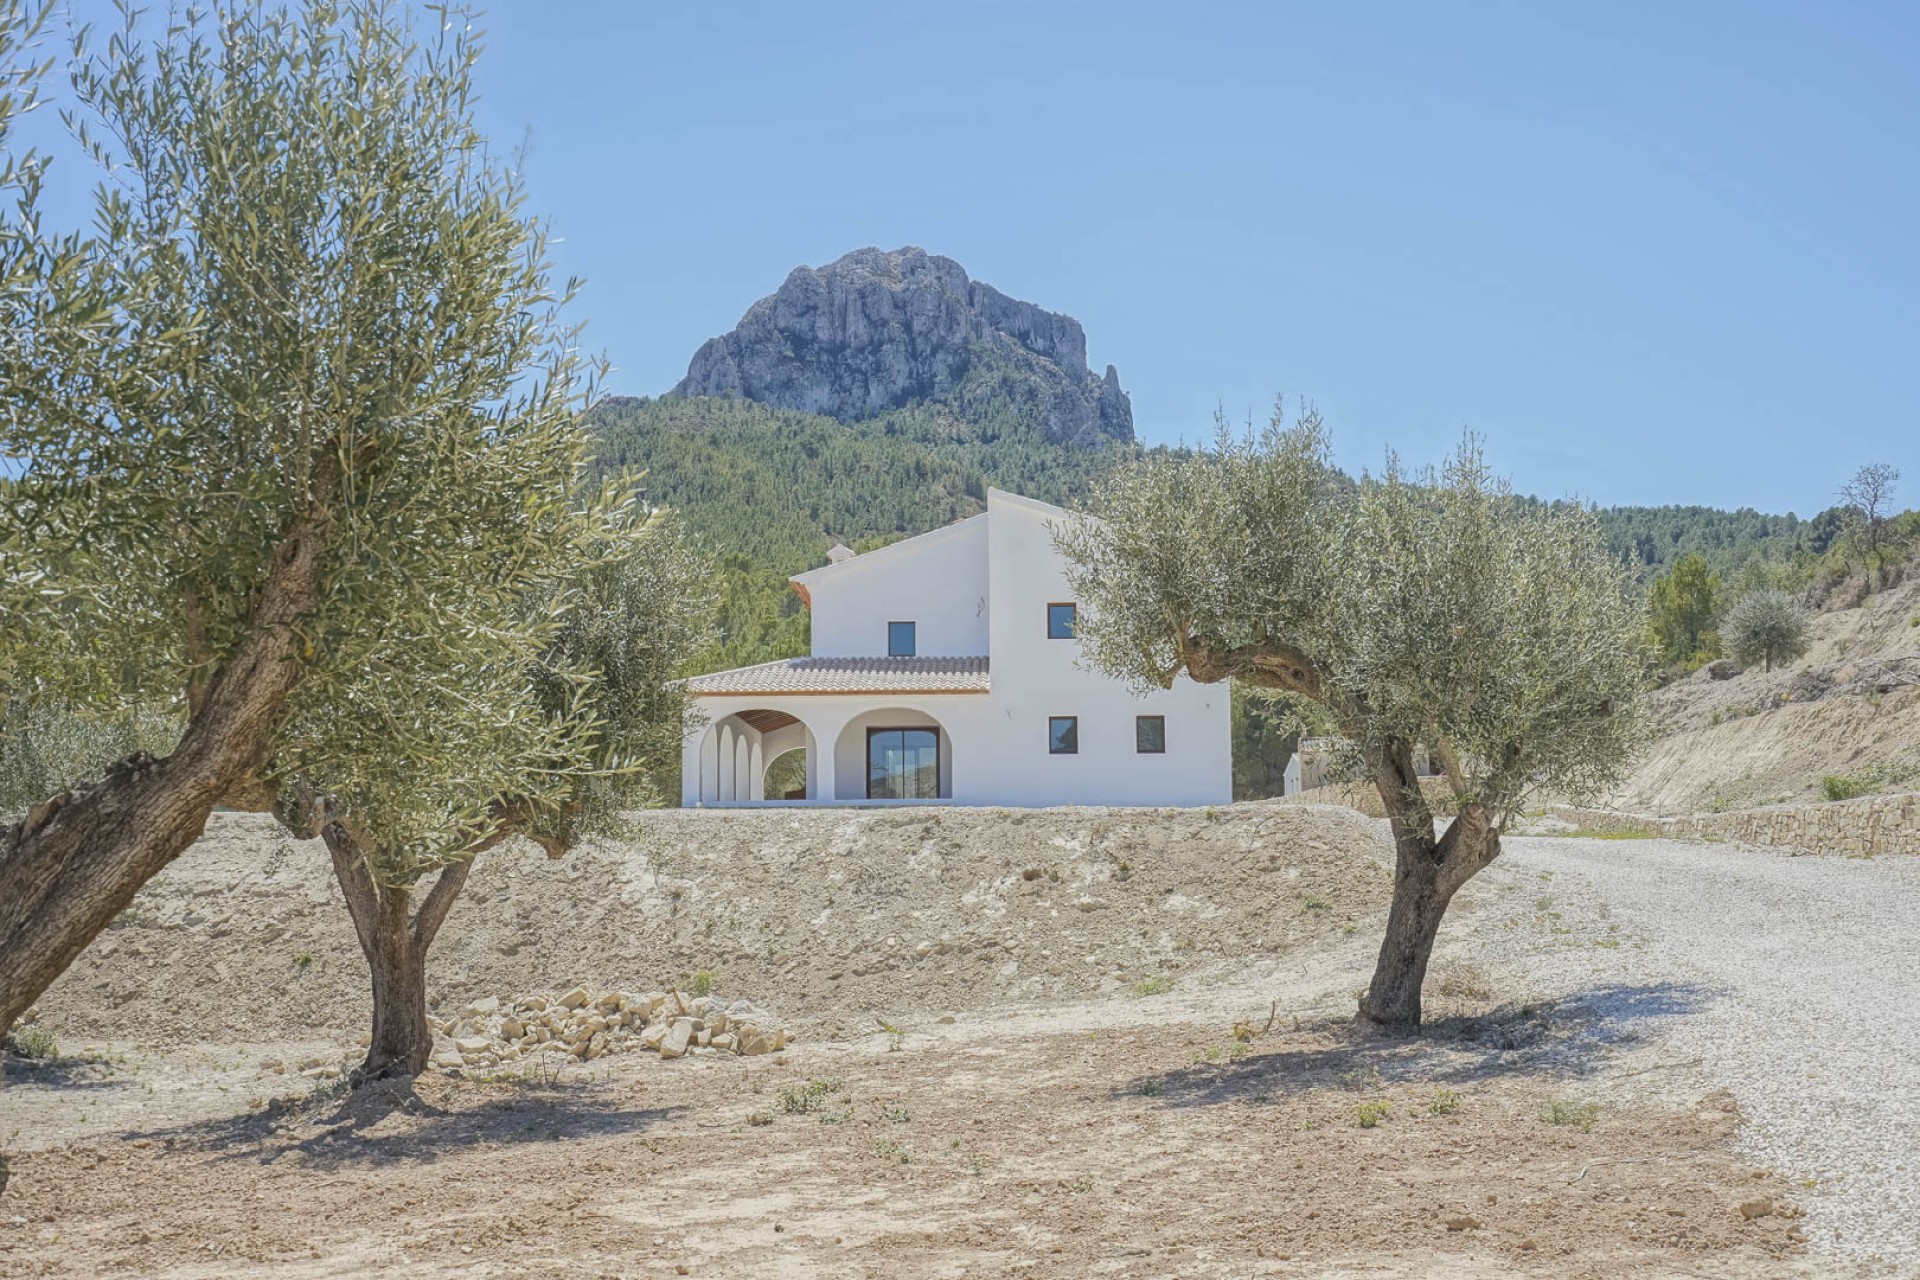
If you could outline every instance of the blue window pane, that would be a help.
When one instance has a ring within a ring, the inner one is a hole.
[[[912,622],[896,622],[888,623],[888,655],[893,657],[916,656],[916,624]]]
[[[1077,730],[1077,717],[1050,717],[1049,722],[1049,749],[1051,754],[1077,754],[1078,747]]]
[[[1077,607],[1074,603],[1054,603],[1047,606],[1047,634],[1049,639],[1073,639],[1075,634]]]

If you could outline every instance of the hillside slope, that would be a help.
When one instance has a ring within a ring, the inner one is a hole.
[[[1854,775],[1871,789],[1910,789],[1920,774],[1920,574],[1899,586],[1869,597],[1856,607],[1815,615],[1815,643],[1803,659],[1771,674],[1755,669],[1719,680],[1709,667],[1655,694],[1656,740],[1626,782],[1604,800],[1611,807],[1654,813],[1683,813],[1823,798],[1822,781],[1828,775]]]

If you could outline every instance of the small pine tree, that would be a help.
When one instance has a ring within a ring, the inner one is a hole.
[[[1746,667],[1760,663],[1767,672],[1777,663],[1789,662],[1805,653],[1810,643],[1810,626],[1806,611],[1791,594],[1779,590],[1759,590],[1744,595],[1728,613],[1722,627],[1722,635],[1735,659]]]
[[[1691,670],[1719,656],[1720,638],[1713,628],[1720,609],[1721,580],[1699,553],[1690,553],[1676,562],[1670,571],[1654,582],[1649,598],[1650,627],[1664,662],[1686,664]]]

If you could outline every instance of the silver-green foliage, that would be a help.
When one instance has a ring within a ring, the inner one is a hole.
[[[1090,520],[1075,521],[1057,534],[1083,611],[1082,642],[1092,663],[1143,688],[1166,685],[1183,670],[1202,680],[1235,678],[1301,695],[1320,705],[1364,752],[1394,741],[1427,744],[1444,763],[1461,802],[1477,801],[1496,818],[1513,813],[1531,788],[1586,794],[1618,778],[1640,731],[1647,670],[1640,613],[1591,516],[1579,507],[1518,503],[1470,438],[1438,471],[1410,473],[1391,457],[1382,473],[1351,484],[1332,467],[1328,435],[1317,414],[1307,411],[1289,428],[1279,417],[1257,434],[1220,433],[1213,448],[1188,458],[1148,458],[1120,469],[1096,491]]]
[[[46,602],[0,641],[0,672],[57,674],[64,695],[121,705],[131,693],[178,707],[194,680],[217,668],[247,631],[250,605],[285,530],[305,513],[326,521],[329,555],[305,635],[305,702],[316,706],[349,681],[364,712],[404,726],[418,711],[380,697],[356,676],[397,639],[471,630],[500,602],[518,602],[553,560],[597,536],[609,513],[579,509],[571,481],[588,456],[573,331],[561,322],[541,228],[522,213],[520,179],[491,154],[471,122],[475,43],[454,14],[418,42],[402,5],[311,0],[285,9],[238,3],[149,37],[139,20],[75,61],[76,129],[103,169],[94,233],[67,241],[34,240],[17,220],[7,250],[41,259],[8,295],[0,364],[9,400],[0,450],[27,461],[0,521],[10,567],[39,573]]]
[[[76,50],[74,129],[102,167],[94,230],[63,238],[44,234],[32,212],[34,166],[7,155],[20,212],[0,227],[1,452],[26,464],[0,504],[0,571],[10,622],[0,635],[0,690],[113,718],[135,708],[181,721],[255,626],[254,607],[289,529],[311,526],[325,539],[319,578],[299,625],[300,680],[273,746],[273,781],[303,776],[355,797],[395,844],[421,849],[459,843],[501,794],[558,795],[558,775],[593,761],[583,672],[563,708],[529,695],[532,672],[548,661],[559,624],[554,585],[583,561],[620,557],[639,523],[629,494],[578,492],[591,441],[579,418],[586,389],[574,330],[561,314],[573,288],[552,282],[543,228],[523,211],[521,182],[474,128],[476,38],[456,11],[434,11],[422,34],[409,7],[380,0],[303,0],[285,7],[243,2],[174,14],[157,33],[135,15],[105,42]]]
[[[16,818],[28,808],[67,787],[99,775],[110,763],[138,751],[162,753],[170,746],[177,727],[165,717],[151,715],[108,721],[87,717],[59,704],[30,703],[15,699],[0,709],[0,823]]]
[[[1810,621],[1807,611],[1793,595],[1781,590],[1763,589],[1746,593],[1731,608],[1721,623],[1721,634],[1732,656],[1744,666],[1761,665],[1769,672],[1774,665],[1792,661],[1805,653],[1811,642]]]
[[[706,638],[712,610],[710,561],[687,545],[677,520],[658,510],[585,548],[577,559],[551,563],[537,589],[482,627],[434,637],[408,635],[375,652],[376,661],[311,716],[296,716],[286,736],[294,801],[323,792],[331,812],[350,821],[369,874],[380,884],[408,888],[429,872],[510,834],[528,834],[558,851],[590,833],[613,829],[622,810],[659,803],[674,791],[687,704],[676,669]],[[363,687],[376,689],[376,704],[411,698],[420,713],[408,724],[358,714],[354,695]]]

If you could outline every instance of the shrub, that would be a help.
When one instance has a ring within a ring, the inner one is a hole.
[[[56,1041],[50,1032],[42,1028],[32,1027],[21,1027],[8,1034],[5,1039],[5,1046],[7,1050],[24,1059],[47,1061],[57,1058],[59,1053]]]
[[[1759,664],[1769,672],[1775,664],[1789,662],[1805,653],[1810,643],[1810,631],[1807,613],[1793,596],[1781,590],[1759,590],[1743,595],[1728,613],[1722,627],[1722,635],[1733,658],[1747,666]]]
[[[1839,801],[1853,799],[1867,794],[1882,786],[1898,785],[1920,775],[1920,766],[1873,765],[1846,775],[1827,775],[1822,780],[1822,791],[1828,801]]]
[[[1869,785],[1857,775],[1826,775],[1822,781],[1822,788],[1825,798],[1830,801],[1840,801],[1855,798],[1866,793]]]

